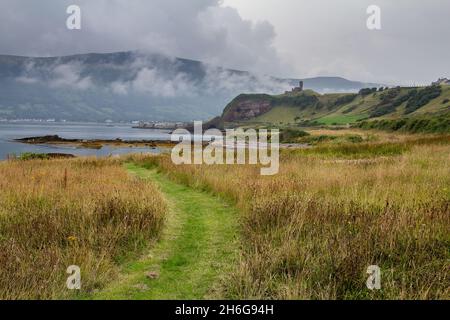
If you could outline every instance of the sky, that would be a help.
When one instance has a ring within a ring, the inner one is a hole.
[[[450,77],[450,18],[450,0],[444,0],[205,0],[0,0],[0,54],[35,56],[54,56],[93,52],[109,52],[133,50],[146,51],[199,60],[226,67],[283,77],[302,78],[318,76],[341,76],[353,80],[391,84],[426,84],[442,76]],[[81,30],[68,30],[66,26],[67,6],[77,4],[81,9]],[[366,12],[368,5],[377,5],[381,10],[381,30],[369,30],[365,24],[370,15]]]

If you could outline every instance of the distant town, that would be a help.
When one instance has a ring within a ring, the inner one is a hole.
[[[122,124],[129,124],[133,126],[133,128],[140,129],[175,129],[184,127],[189,123],[183,122],[176,122],[154,121],[120,121],[106,120],[102,122],[90,122],[80,121],[79,123],[96,123],[98,124],[102,123],[107,125]],[[63,119],[52,119],[54,118],[46,119],[10,119],[0,118],[0,122],[7,123],[69,123],[78,123],[77,121],[70,121]]]

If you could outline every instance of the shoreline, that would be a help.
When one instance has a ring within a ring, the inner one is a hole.
[[[45,136],[29,137],[12,140],[15,142],[34,145],[65,145],[74,146],[78,148],[91,149],[100,149],[106,146],[120,148],[128,147],[130,148],[134,147],[159,148],[171,148],[179,144],[179,141],[161,140],[123,140],[119,138],[113,140],[109,139],[70,139],[62,138],[57,135],[47,135]],[[310,145],[302,143],[280,143],[280,148],[285,149],[302,149],[311,147]],[[237,144],[233,146],[239,148],[245,147],[251,148],[252,146],[246,143],[244,146]],[[202,146],[207,146],[211,142],[204,141]],[[227,143],[222,145],[226,147]]]
[[[100,149],[105,146],[121,148],[126,147],[148,147],[152,148],[165,147],[172,147],[179,143],[168,140],[123,140],[119,138],[115,139],[68,139],[62,138],[57,135],[47,135],[45,136],[29,137],[12,140],[15,142],[34,145],[68,145],[80,148],[93,149]]]

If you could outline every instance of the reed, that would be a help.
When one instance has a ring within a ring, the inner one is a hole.
[[[81,297],[85,293],[100,289],[117,275],[120,263],[132,256],[137,254],[147,245],[158,237],[163,226],[166,205],[157,188],[151,183],[133,178],[124,169],[120,159],[87,159],[59,160],[4,161],[0,165],[0,299],[61,299]],[[66,287],[66,270],[71,264],[81,267],[82,290],[78,292],[69,291]]]

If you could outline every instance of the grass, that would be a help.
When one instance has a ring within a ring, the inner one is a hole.
[[[239,299],[259,298],[270,299],[448,299],[450,295],[449,261],[450,255],[450,174],[450,144],[448,136],[438,137],[419,136],[413,139],[402,137],[398,143],[384,142],[339,145],[332,147],[318,147],[305,151],[286,151],[281,154],[280,174],[273,177],[262,177],[255,166],[174,166],[169,157],[163,156],[147,160],[160,166],[173,180],[191,187],[211,190],[217,194],[232,200],[240,211],[241,220],[242,256],[240,263],[233,271],[226,288],[226,298]],[[372,292],[366,288],[367,267],[371,265],[379,265],[382,271],[382,290]]]
[[[344,115],[338,114],[332,114],[334,115],[329,115],[315,120],[321,124],[328,125],[342,125],[354,123],[358,121],[367,117],[367,115],[363,114],[358,114],[354,115],[348,114]]]
[[[261,176],[258,166],[188,165],[175,166],[168,155],[97,159],[7,161],[0,164],[0,243],[0,299],[62,299],[80,298],[111,299],[448,299],[450,295],[450,173],[450,135],[407,135],[350,129],[334,131],[310,130],[308,138],[337,136],[308,149],[282,150],[280,157],[280,174],[273,176]],[[74,263],[82,269],[82,292],[77,295],[65,289],[66,268]],[[378,264],[382,273],[382,290],[371,291],[366,288],[367,268]],[[350,142],[349,138],[359,135],[360,139]]]
[[[131,263],[124,268],[124,276],[93,298],[97,299],[202,299],[222,296],[223,283],[228,277],[238,250],[236,213],[234,209],[222,200],[210,194],[192,189],[171,181],[151,167],[147,169],[139,166],[128,164],[128,170],[143,179],[150,179],[158,184],[162,192],[170,205],[170,209],[166,226],[163,237],[149,253],[141,260]],[[149,277],[148,272],[153,272],[155,278]]]
[[[9,161],[0,163],[0,256],[0,299],[70,299],[102,288],[118,275],[120,263],[137,255],[151,242],[158,238],[163,226],[166,204],[158,190],[153,184],[132,178],[127,173],[120,160],[106,159],[49,160]],[[78,294],[66,289],[66,269],[71,265],[76,265],[81,268],[82,290]]]
[[[304,114],[304,110],[296,107],[288,106],[275,106],[269,111],[259,116],[253,120],[250,121],[258,123],[287,124],[291,124],[295,123],[295,119],[302,116]]]

